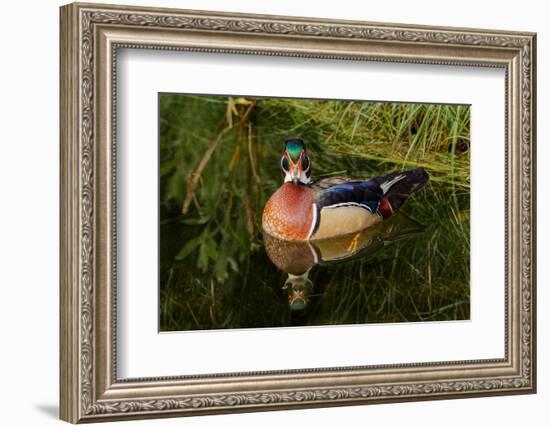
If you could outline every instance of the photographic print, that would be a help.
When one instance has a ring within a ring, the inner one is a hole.
[[[243,95],[220,96],[160,93],[159,98],[159,251],[160,331],[176,331],[381,323],[468,320],[470,316],[470,107],[465,105],[251,97]]]
[[[536,34],[531,32],[461,28],[142,7],[74,3],[60,8],[60,27],[60,418],[73,423],[92,422],[536,393],[536,375]],[[211,357],[213,348],[223,348],[223,357]]]

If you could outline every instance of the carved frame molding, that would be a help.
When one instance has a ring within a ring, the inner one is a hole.
[[[535,34],[313,19],[86,4],[73,4],[61,7],[61,256],[61,419],[75,422],[320,406],[475,396],[503,393],[531,393],[535,391],[535,229],[536,194],[535,179]],[[506,338],[504,359],[302,370],[184,377],[116,380],[116,157],[116,53],[118,48],[141,48],[340,59],[501,67],[506,69],[507,138],[506,197]]]

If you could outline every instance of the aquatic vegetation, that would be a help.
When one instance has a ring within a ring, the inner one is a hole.
[[[303,325],[467,319],[469,315],[470,235],[469,110],[468,106],[360,102],[160,95],[160,330],[178,330]],[[421,166],[430,173],[430,183],[406,203],[401,212],[424,226],[424,231],[403,237],[369,256],[349,262],[313,267],[309,277],[315,286],[310,295],[311,303],[298,313],[289,310],[283,287],[287,275],[276,268],[265,253],[261,228],[261,212],[266,201],[282,182],[279,160],[284,140],[298,136],[307,143],[315,178],[344,175],[362,179]]]

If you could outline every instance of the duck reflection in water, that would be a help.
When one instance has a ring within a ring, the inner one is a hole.
[[[311,270],[338,263],[369,257],[383,248],[410,235],[423,231],[422,225],[402,214],[398,214],[383,222],[355,233],[316,241],[294,241],[282,240],[264,233],[264,244],[267,255],[276,267],[288,275],[282,289],[287,292],[289,307],[294,312],[304,310],[308,304],[314,288],[314,284],[309,277]]]

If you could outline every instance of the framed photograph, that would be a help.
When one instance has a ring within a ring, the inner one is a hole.
[[[536,392],[536,327],[535,34],[527,33],[87,4],[70,4],[61,8],[61,81],[60,85],[61,187],[60,418],[71,423],[526,393]]]

